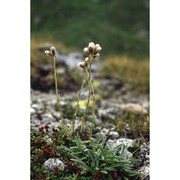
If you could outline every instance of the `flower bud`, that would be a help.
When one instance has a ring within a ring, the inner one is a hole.
[[[50,51],[46,50],[45,53],[47,56],[50,55]]]
[[[85,62],[82,62],[78,63],[78,66],[84,69],[87,64]]]
[[[100,55],[98,52],[97,55],[96,53],[94,57],[99,57]]]
[[[88,48],[86,46],[84,49],[84,53],[88,54],[86,53],[88,53]]]
[[[85,60],[86,63],[88,63],[90,59],[89,57],[86,57]]]
[[[95,48],[95,46],[94,42],[90,42],[88,46],[90,48]]]
[[[96,47],[96,51],[99,52],[102,50],[102,49],[99,44],[96,44],[95,47]]]
[[[56,48],[55,47],[51,47],[50,50],[51,53],[54,57],[56,54]]]

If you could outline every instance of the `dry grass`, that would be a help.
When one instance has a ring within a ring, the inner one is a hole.
[[[124,56],[125,57],[117,56],[113,56],[115,57],[110,57],[105,60],[102,66],[102,68],[101,73],[104,75],[112,76],[112,78],[116,77],[122,80],[126,83],[129,84],[130,90],[136,91],[140,93],[143,93],[148,94],[149,92],[149,61],[148,59],[142,60],[136,60],[130,59]]]
[[[128,112],[123,112],[122,110],[121,115],[121,116],[118,120],[116,125],[120,134],[122,135],[127,134],[125,135],[129,134],[132,138],[136,138],[140,136],[147,137],[147,136],[149,137],[150,120],[149,115],[137,114],[130,113]],[[128,126],[128,132],[127,129],[127,124]]]

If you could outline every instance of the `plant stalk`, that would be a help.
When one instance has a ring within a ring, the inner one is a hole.
[[[57,77],[56,62],[56,58],[57,57],[53,56],[54,71],[54,75],[55,85],[55,89],[57,104],[60,115],[60,122],[62,126],[62,128],[65,134],[67,135],[67,131],[63,122],[63,117],[62,108],[60,102],[60,98],[58,92],[58,84]]]
[[[75,128],[75,122],[77,115],[78,114],[80,105],[79,106],[80,96],[86,81],[86,79],[84,79],[82,83],[81,87],[78,93],[78,98],[77,102],[76,109],[72,123],[72,132],[74,132]]]

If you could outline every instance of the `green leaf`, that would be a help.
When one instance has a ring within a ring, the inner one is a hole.
[[[95,167],[95,160],[93,152],[90,150],[86,151],[88,152],[89,156],[92,161],[92,162],[94,165]]]
[[[99,171],[104,174],[107,174],[108,172],[104,170]]]
[[[87,169],[89,169],[89,167],[85,164],[86,163],[82,161],[79,157],[72,155],[75,159],[71,159],[72,161],[77,162]]]

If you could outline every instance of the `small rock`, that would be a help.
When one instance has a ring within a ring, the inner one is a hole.
[[[102,139],[106,138],[106,135],[104,133],[100,132],[93,135],[95,138],[102,138]]]
[[[113,139],[115,139],[119,138],[119,133],[115,131],[112,131],[108,134],[111,135]]]
[[[48,135],[44,137],[45,141],[49,144],[53,143],[52,142],[52,140]]]
[[[53,114],[54,117],[58,119],[60,118],[60,113],[58,111],[54,111]]]
[[[31,119],[31,123],[35,126],[37,126],[41,125],[41,122],[39,120],[35,119]]]
[[[54,127],[55,128],[59,128],[60,126],[60,122],[52,122],[51,125],[52,129]]]
[[[46,118],[53,119],[53,116],[50,114],[47,113],[45,114],[40,115],[43,117],[41,118]]]
[[[98,112],[98,116],[102,119],[113,119],[117,116],[118,112],[118,110],[114,107],[106,109],[99,109]]]
[[[46,125],[50,124],[51,122],[52,121],[48,118],[43,118],[42,121],[43,124]]]
[[[129,152],[126,148],[123,153],[126,157],[128,159],[132,157],[133,156],[131,152]]]
[[[102,133],[106,135],[108,135],[109,131],[108,129],[104,128],[101,130],[101,134]]]
[[[31,114],[35,114],[36,112],[34,108],[30,108],[30,112]]]
[[[141,171],[142,175],[141,174],[142,178],[144,178],[149,175],[150,171],[150,170],[149,166],[144,166],[140,168],[139,171],[140,173]]]
[[[95,127],[93,130],[93,134],[100,133],[101,131],[101,127]]]
[[[37,109],[39,109],[39,105],[37,104],[32,104],[32,108]]]
[[[121,143],[119,143],[116,139],[114,140],[109,139],[106,143],[106,148],[110,149],[114,149],[118,146],[122,144],[126,145],[127,144]],[[123,150],[122,152],[122,147],[119,151],[119,155],[121,155],[122,153],[127,157],[125,158],[129,158],[132,157],[132,153],[127,150],[127,146],[123,149]]]
[[[134,140],[125,138],[119,138],[121,139],[117,139],[117,143],[118,145],[123,144],[128,148],[133,146],[135,142]]]
[[[95,120],[95,124],[98,125],[102,125],[103,121],[102,123],[102,120],[96,118]]]
[[[53,171],[57,168],[61,170],[64,170],[65,166],[65,164],[60,160],[56,158],[52,158],[48,159],[48,160],[44,162],[43,166],[45,169]]]
[[[121,144],[125,145],[127,150],[128,147],[132,147],[134,143],[134,141],[130,139],[122,138],[121,139],[117,139],[116,141],[116,139],[112,140],[110,139],[106,142],[106,146],[110,149],[112,148],[113,149],[120,145]]]

